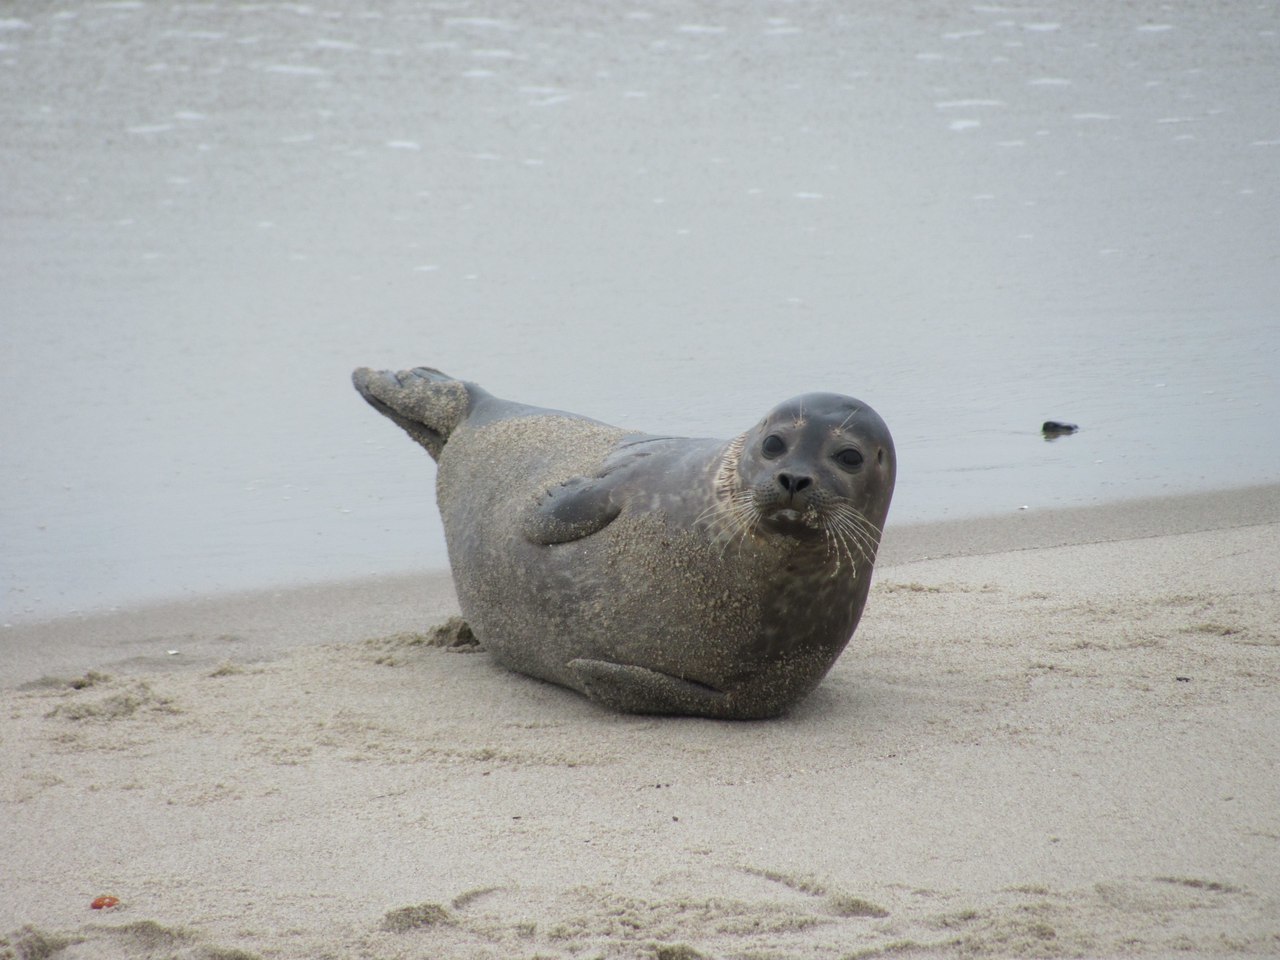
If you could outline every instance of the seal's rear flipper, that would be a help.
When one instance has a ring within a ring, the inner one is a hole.
[[[733,716],[729,696],[708,686],[638,666],[588,659],[574,659],[567,664],[581,690],[591,699],[613,709],[631,713],[692,715],[714,717]]]
[[[483,393],[478,388],[431,368],[421,367],[396,373],[360,368],[352,373],[353,384],[370,405],[396,423],[437,460],[452,431],[466,418],[477,394]]]

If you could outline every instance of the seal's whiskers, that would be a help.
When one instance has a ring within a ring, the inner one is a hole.
[[[835,566],[830,575],[833,580],[838,575],[847,558],[853,577],[857,576],[857,567],[847,543],[840,531],[828,526],[823,527],[827,542],[829,555],[834,555],[836,562]]]
[[[711,541],[720,543],[722,556],[733,543],[749,536],[760,519],[752,497],[749,491],[739,491],[727,495],[726,499],[719,499],[695,518],[695,524],[705,524]]]
[[[838,503],[833,512],[839,513],[841,517],[851,523],[862,532],[869,544],[878,547],[882,534],[882,530],[870,521],[858,510],[846,501]]]
[[[882,531],[848,503],[838,503],[826,514],[829,527],[835,531],[847,549],[855,546],[867,565],[872,565],[877,551]]]
[[[861,409],[858,405],[854,405],[848,415],[836,429],[836,432],[843,431],[853,420]]]

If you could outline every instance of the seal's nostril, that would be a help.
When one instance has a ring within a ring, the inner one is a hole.
[[[812,484],[812,478],[805,476],[795,476],[785,473],[778,473],[777,480],[780,486],[786,491],[793,494],[799,492]]]

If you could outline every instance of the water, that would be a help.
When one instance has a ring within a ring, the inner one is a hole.
[[[364,405],[347,383],[351,367],[432,364],[509,396],[652,431],[728,437],[788,395],[819,389],[850,393],[874,404],[895,431],[901,466],[891,523],[1079,504],[1280,479],[1277,433],[1280,276],[1280,9],[1273,4],[1045,3],[1034,7],[955,4],[478,2],[353,4],[11,1],[0,10],[1,619],[9,623],[172,596],[385,573],[446,563],[427,456]],[[1046,417],[1080,422],[1081,433],[1046,444],[1037,432]]]

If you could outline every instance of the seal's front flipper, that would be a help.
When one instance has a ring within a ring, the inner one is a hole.
[[[591,699],[618,711],[634,713],[692,715],[714,717],[732,716],[729,696],[708,686],[638,666],[588,659],[574,659],[567,664],[580,689]]]
[[[546,545],[565,543],[584,538],[603,529],[621,513],[622,504],[608,478],[574,477],[546,493],[526,518],[524,525],[524,536],[532,543]]]
[[[477,387],[453,378],[433,368],[419,367],[397,373],[360,368],[353,372],[352,379],[355,387],[370,405],[396,423],[437,460],[452,431],[467,417],[475,399],[486,394]]]

